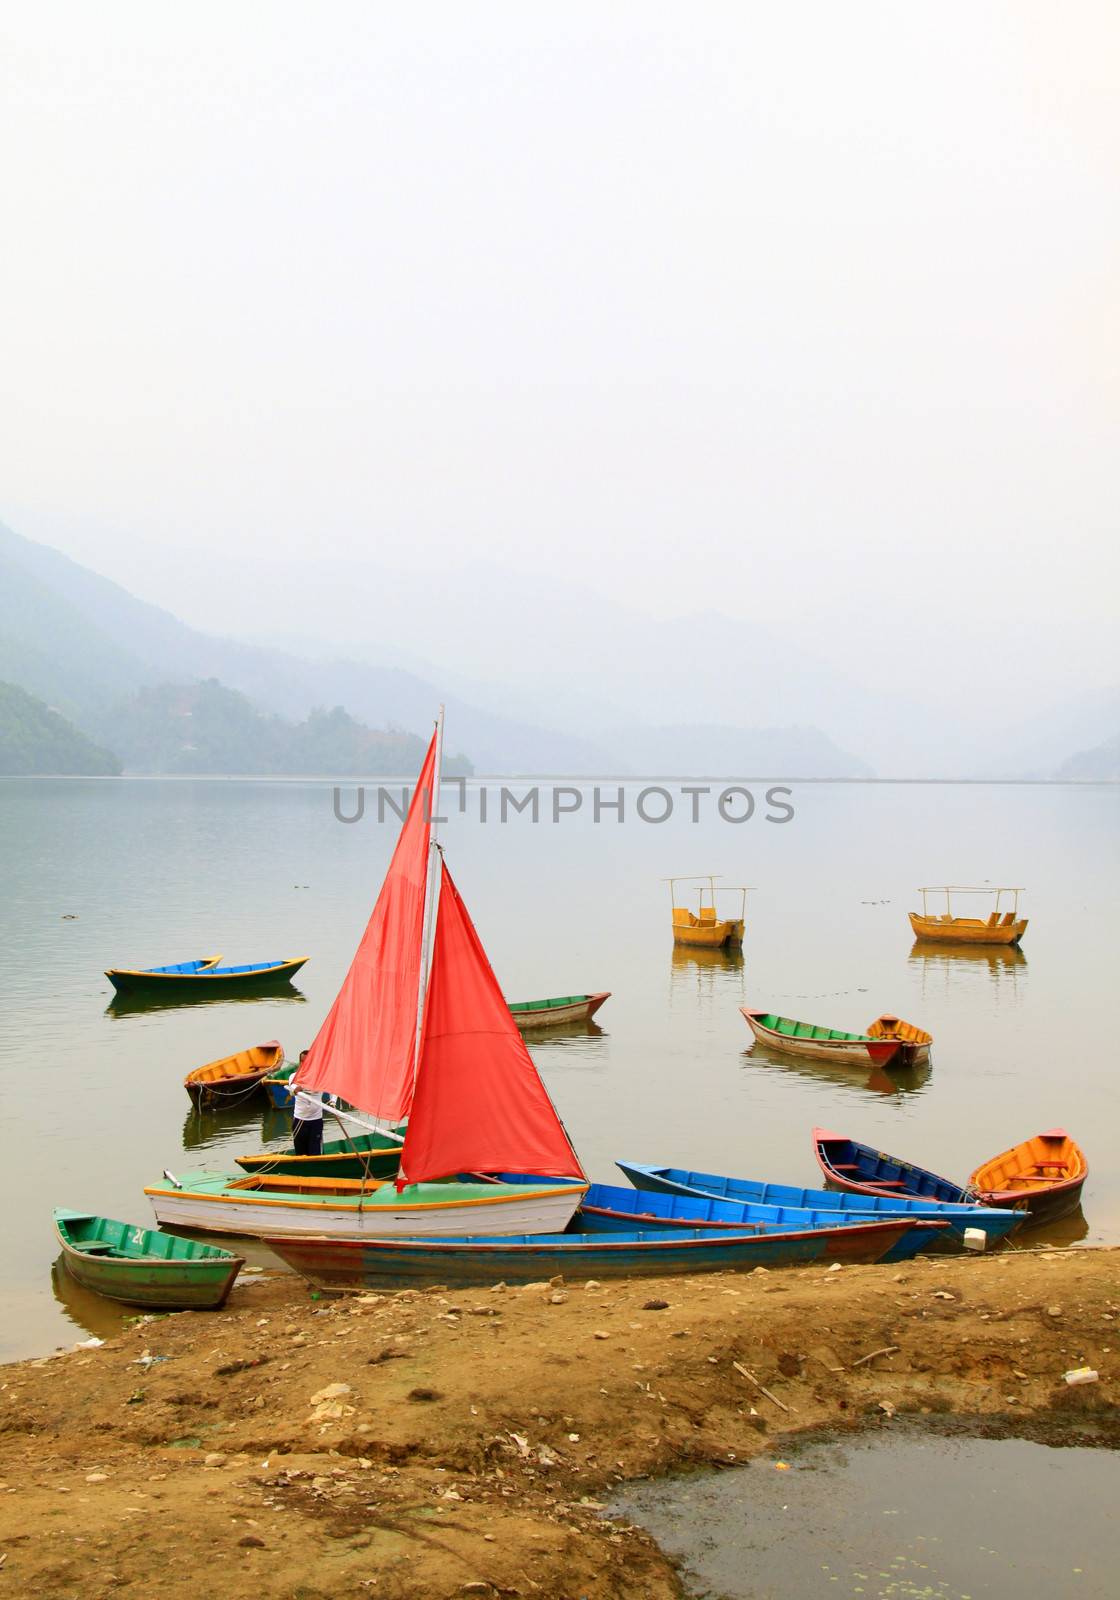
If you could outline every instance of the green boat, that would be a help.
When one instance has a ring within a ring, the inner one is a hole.
[[[293,1148],[236,1157],[237,1166],[250,1173],[298,1176],[354,1178],[387,1178],[396,1176],[405,1129],[402,1124],[395,1132],[396,1136],[374,1132],[325,1142],[320,1155],[297,1155]]]
[[[534,1001],[509,1003],[509,1009],[519,1030],[589,1022],[609,997],[611,992],[597,992],[592,994],[572,995]]]
[[[245,1259],[220,1248],[91,1214],[56,1208],[53,1213],[54,1228],[68,1272],[81,1286],[112,1300],[158,1310],[215,1309],[224,1303]]]
[[[741,1012],[758,1041],[786,1053],[857,1066],[885,1066],[897,1057],[903,1046],[903,1038],[851,1033],[741,1006]]]

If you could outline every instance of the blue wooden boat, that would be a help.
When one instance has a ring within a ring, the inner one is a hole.
[[[670,1167],[652,1166],[621,1161],[616,1163],[638,1190],[650,1196],[672,1195],[690,1198],[810,1208],[816,1211],[833,1211],[869,1218],[901,1212],[922,1218],[932,1216],[945,1220],[951,1225],[942,1242],[951,1247],[960,1245],[966,1226],[983,1230],[989,1245],[1005,1237],[1023,1222],[1022,1214],[1003,1212],[968,1201],[957,1204],[930,1202],[897,1192],[878,1195],[851,1194],[820,1188],[804,1188]]]
[[[221,957],[216,956],[149,969],[108,969],[105,974],[118,992],[148,990],[166,994],[237,991],[242,993],[247,989],[271,987],[283,982],[289,982],[309,958],[281,959],[224,967],[220,965]]]
[[[479,1286],[499,1282],[522,1283],[546,1280],[555,1274],[596,1279],[740,1270],[817,1261],[830,1243],[830,1233],[845,1235],[856,1231],[842,1226],[836,1229],[741,1234],[719,1229],[655,1228],[622,1233],[552,1233],[503,1236],[445,1236],[439,1239],[406,1237],[332,1241],[321,1237],[275,1237],[267,1241],[283,1260],[315,1285],[332,1292],[414,1283],[434,1283]],[[909,1226],[904,1219],[871,1225],[882,1229],[884,1252]]]
[[[935,1173],[845,1137],[816,1127],[812,1134],[814,1154],[827,1183],[847,1193],[876,1197],[902,1196],[949,1205],[976,1204],[975,1196],[972,1192]]]
[[[871,1215],[834,1209],[816,1209],[692,1196],[641,1192],[618,1185],[592,1184],[572,1224],[591,1232],[625,1232],[637,1229],[721,1228],[739,1232],[776,1233],[826,1230],[832,1236],[823,1253],[825,1259],[859,1262],[907,1260],[937,1242],[944,1230],[930,1229],[928,1216],[915,1216],[899,1211]],[[883,1227],[905,1223],[904,1230],[885,1252],[883,1248]]]

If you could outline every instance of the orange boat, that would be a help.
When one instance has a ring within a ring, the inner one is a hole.
[[[283,1064],[284,1054],[280,1042],[273,1040],[246,1049],[195,1069],[185,1077],[184,1084],[193,1103],[199,1108],[216,1105],[233,1106],[263,1088],[265,1078]]]
[[[969,1187],[980,1204],[998,1207],[1024,1206],[1029,1209],[1031,1225],[1052,1221],[1077,1209],[1089,1168],[1083,1151],[1065,1131],[1059,1128],[1034,1136],[978,1167],[970,1176]]]
[[[893,1059],[896,1066],[912,1066],[928,1063],[933,1040],[931,1034],[892,1014],[883,1014],[867,1027],[867,1036],[871,1039],[896,1040],[900,1042],[898,1053]]]
[[[1027,928],[1027,919],[1018,916],[1018,897],[1022,889],[990,886],[950,886],[922,887],[923,913],[909,912],[909,918],[913,932],[918,939],[939,943],[955,943],[1017,946]],[[957,916],[953,913],[951,899],[952,894],[995,895],[995,908],[986,918]],[[929,914],[928,897],[930,893],[945,896],[945,912]],[[1014,896],[1011,911],[1002,910],[1001,898],[1005,893]]]

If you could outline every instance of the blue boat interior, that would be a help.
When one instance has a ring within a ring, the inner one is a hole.
[[[733,1205],[739,1203],[802,1207],[821,1212],[837,1211],[866,1218],[883,1217],[902,1211],[920,1216],[944,1215],[957,1223],[980,1227],[991,1237],[1001,1237],[1018,1225],[1013,1214],[992,1208],[978,1206],[959,1190],[962,1199],[945,1201],[933,1197],[919,1198],[900,1191],[898,1196],[865,1195],[818,1188],[801,1188],[674,1168],[619,1162],[619,1166],[635,1185],[641,1209],[647,1209],[643,1202],[666,1198],[714,1198]],[[666,1189],[645,1187],[649,1184],[666,1185]],[[593,1203],[589,1195],[584,1204]]]
[[[967,1204],[971,1198],[963,1188],[938,1175],[849,1139],[823,1139],[818,1143],[825,1162],[842,1180],[875,1184],[899,1189],[900,1194],[950,1204]]]
[[[740,1225],[762,1231],[833,1228],[869,1220],[866,1212],[845,1212],[721,1199],[713,1196],[687,1196],[630,1189],[620,1185],[592,1184],[581,1204],[578,1220],[589,1207],[597,1207],[632,1217],[639,1226],[648,1218],[652,1223],[660,1220],[670,1224],[692,1221],[701,1228],[705,1222]],[[882,1220],[890,1220],[891,1213],[885,1213]]]
[[[193,975],[205,970],[209,971],[213,969],[208,962],[201,960],[196,960],[142,970],[151,974]]]
[[[205,976],[222,976],[246,974],[263,971],[283,966],[289,963],[282,959],[256,963],[232,966],[221,966],[205,969]]]

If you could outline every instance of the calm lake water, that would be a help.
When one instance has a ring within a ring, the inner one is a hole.
[[[1120,1488],[1120,1456],[1102,1448],[1051,1448],[1022,1440],[948,1438],[893,1430],[842,1443],[795,1444],[782,1456],[783,1471],[769,1455],[738,1469],[663,1481],[629,1490],[611,1508],[648,1528],[667,1553],[682,1564],[693,1594],[725,1600],[835,1600],[860,1595],[869,1600],[1060,1600],[1109,1600],[1116,1594],[1120,1549],[1114,1509]]]
[[[1028,1134],[1062,1123],[1084,1144],[1092,1169],[1080,1214],[1041,1235],[1057,1242],[1120,1240],[1120,1094],[1112,1022],[1117,964],[1119,790],[1114,787],[795,785],[791,822],[767,824],[760,784],[756,817],[741,826],[720,820],[712,797],[693,824],[685,801],[662,826],[581,813],[553,822],[479,820],[476,790],[443,830],[448,860],[509,999],[611,989],[593,1027],[531,1043],[535,1058],[591,1176],[614,1182],[616,1157],[816,1184],[808,1130],[822,1123],[956,1177]],[[292,1057],[311,1041],[348,967],[396,837],[395,819],[339,823],[328,783],[255,780],[8,780],[0,782],[0,959],[5,981],[0,1043],[6,1243],[1,1262],[0,1357],[38,1353],[104,1327],[104,1308],[52,1276],[51,1207],[64,1204],[146,1223],[151,1215],[141,1189],[164,1169],[230,1168],[233,1155],[286,1136],[285,1120],[257,1109],[238,1115],[192,1114],[181,1080],[193,1066],[276,1036]],[[853,1031],[889,1009],[931,1030],[936,1041],[929,1071],[894,1075],[788,1061],[754,1047],[737,1007],[750,1003]],[[105,966],[150,966],[220,952],[230,961],[309,955],[290,995],[159,1008],[113,1006]],[[907,920],[917,883],[1026,883],[1024,951],[929,953],[915,947]],[[743,954],[736,959],[673,948],[666,874],[698,871],[753,885]]]

